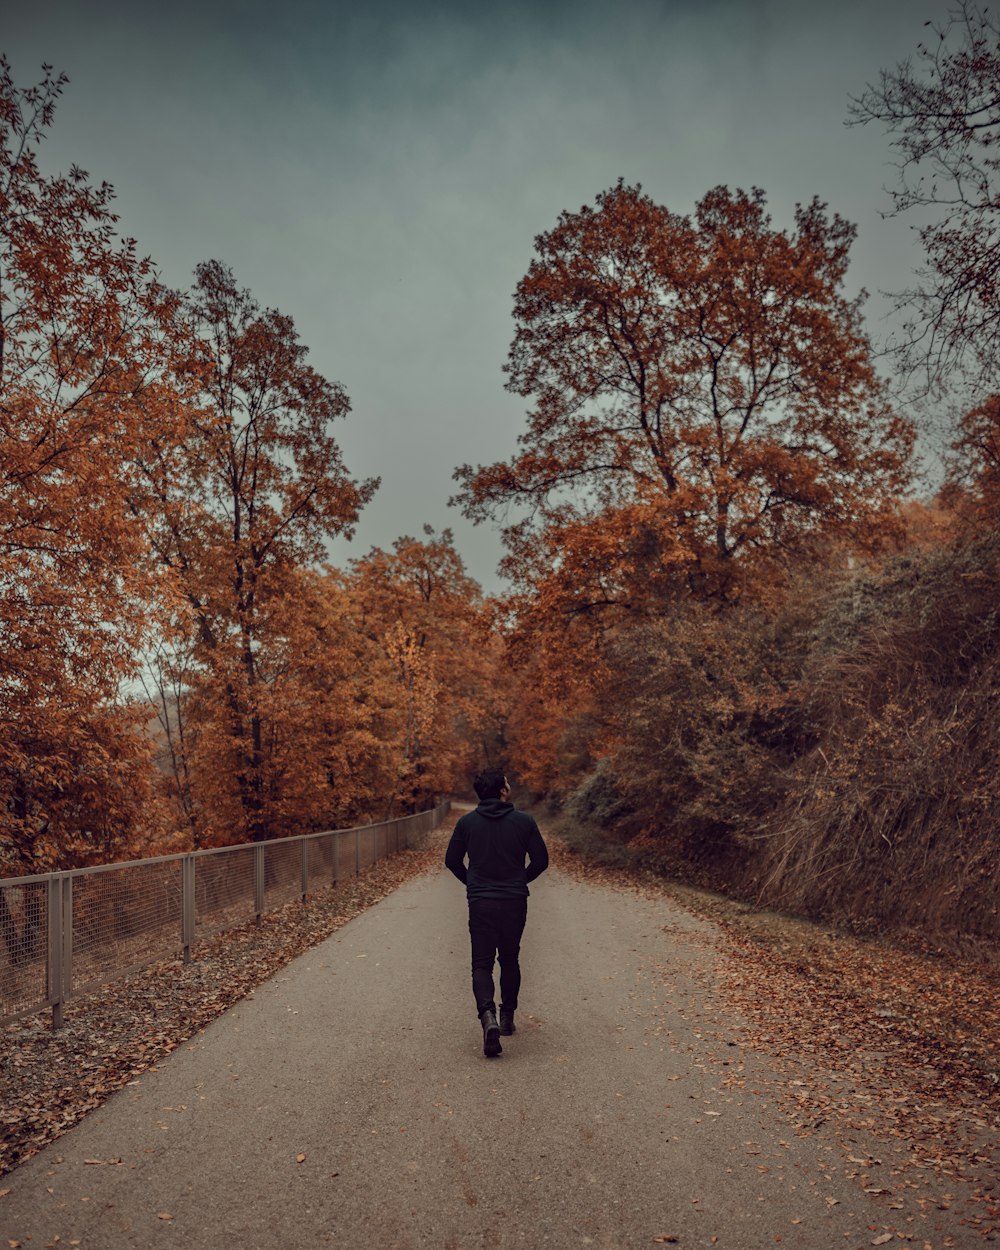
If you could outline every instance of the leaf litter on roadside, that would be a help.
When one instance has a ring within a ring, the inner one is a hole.
[[[903,1189],[914,1195],[919,1209],[946,1209],[958,1201],[952,1189],[959,1181],[966,1186],[969,1203],[959,1222],[989,1240],[1000,1238],[1000,1190],[996,1154],[1000,1136],[1000,977],[996,963],[845,934],[797,918],[757,912],[744,904],[654,876],[595,865],[575,855],[557,839],[549,839],[552,862],[579,880],[670,900],[715,924],[713,985],[743,1022],[740,1045],[759,1054],[777,1074],[778,1101],[799,1136],[812,1136],[821,1126],[840,1137],[846,1173],[866,1192],[883,1201]],[[881,1159],[850,1151],[858,1133],[899,1146],[883,1177]],[[878,1246],[913,1233],[882,1231]],[[722,1084],[735,1087],[743,1078],[731,1071]],[[687,941],[710,941],[688,932]]]

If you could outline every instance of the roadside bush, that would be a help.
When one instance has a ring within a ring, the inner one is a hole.
[[[560,829],[577,850],[604,864],[649,868],[752,901],[867,931],[905,930],[958,942],[1000,938],[1000,787],[1000,538],[961,545],[916,547],[877,569],[805,571],[780,602],[711,612],[689,602],[617,635],[611,650],[614,679],[604,694],[612,728],[605,755],[566,798]]]
[[[619,640],[615,655],[620,700],[613,751],[607,766],[621,800],[621,811],[609,812],[609,822],[642,839],[656,840],[693,861],[722,860],[741,863],[766,817],[785,795],[787,763],[803,748],[804,727],[793,697],[807,643],[803,624],[801,595],[790,595],[777,612],[752,605],[734,606],[721,613],[696,603],[679,604],[667,616],[631,630]]]
[[[575,822],[594,826],[599,829],[621,829],[633,812],[619,789],[610,759],[602,759],[597,765],[566,798],[563,811]]]
[[[1000,886],[995,867],[1000,846],[1000,803],[996,781],[1000,765],[1000,544],[993,539],[944,551],[930,551],[898,560],[878,578],[862,580],[825,620],[802,677],[800,697],[803,718],[816,742],[793,766],[785,798],[766,822],[754,871],[758,897],[769,904],[847,922],[858,928],[902,927],[988,938],[1000,937]]]

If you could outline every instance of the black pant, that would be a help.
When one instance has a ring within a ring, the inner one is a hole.
[[[487,898],[468,900],[472,958],[472,984],[478,1016],[488,1009],[495,1011],[493,968],[498,954],[500,964],[500,985],[503,1008],[512,1011],[516,1010],[521,979],[518,959],[520,942],[527,915],[527,898]]]

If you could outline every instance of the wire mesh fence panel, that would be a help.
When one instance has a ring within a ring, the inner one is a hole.
[[[339,876],[338,851],[338,835],[334,832],[330,832],[328,836],[324,841],[327,848],[327,854],[329,858],[329,880],[331,884],[336,882]]]
[[[331,840],[333,859],[333,869],[334,879],[339,882],[349,875],[345,863],[343,845],[343,834],[335,831],[331,836]]]
[[[0,886],[0,1018],[42,1009],[48,1003],[47,966],[48,895],[46,881]]]
[[[129,863],[0,881],[0,1021],[52,1007],[54,1024],[61,1024],[63,1003],[73,992],[110,980],[149,963],[182,953],[187,961],[194,938],[245,924],[258,914],[371,867],[379,859],[407,847],[425,845],[426,833],[439,825],[448,807],[446,802],[433,811],[372,826]]]
[[[354,876],[356,872],[357,862],[356,849],[357,843],[356,832],[352,830],[347,830],[336,833],[338,880],[345,880]]]
[[[275,841],[263,843],[264,859],[264,896],[266,909],[275,908],[301,895],[301,852],[298,840],[293,842]]]
[[[435,825],[429,825],[426,820],[426,813],[421,813],[406,820],[406,831],[405,838],[407,846],[416,849],[423,849],[426,841],[426,833]]]
[[[373,827],[367,827],[361,830],[360,845],[360,869],[363,871],[373,865],[375,861],[375,836],[376,832]]]
[[[195,856],[195,924],[198,935],[203,937],[223,929],[247,923],[255,917],[254,860],[254,849],[251,845],[227,849],[222,849]]]
[[[181,944],[181,860],[173,859],[72,873],[72,986],[74,990],[112,978],[133,968],[176,954]]]
[[[307,850],[307,879],[309,893],[332,884],[336,876],[334,860],[336,835],[331,833],[320,837],[310,839],[306,844]]]

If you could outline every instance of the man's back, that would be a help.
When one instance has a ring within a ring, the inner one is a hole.
[[[445,864],[466,887],[468,898],[525,898],[529,895],[528,884],[543,872],[548,864],[548,853],[535,821],[528,813],[518,811],[510,803],[498,798],[489,798],[481,801],[476,809],[462,817],[457,823],[445,856]],[[526,867],[526,857],[531,863]]]

